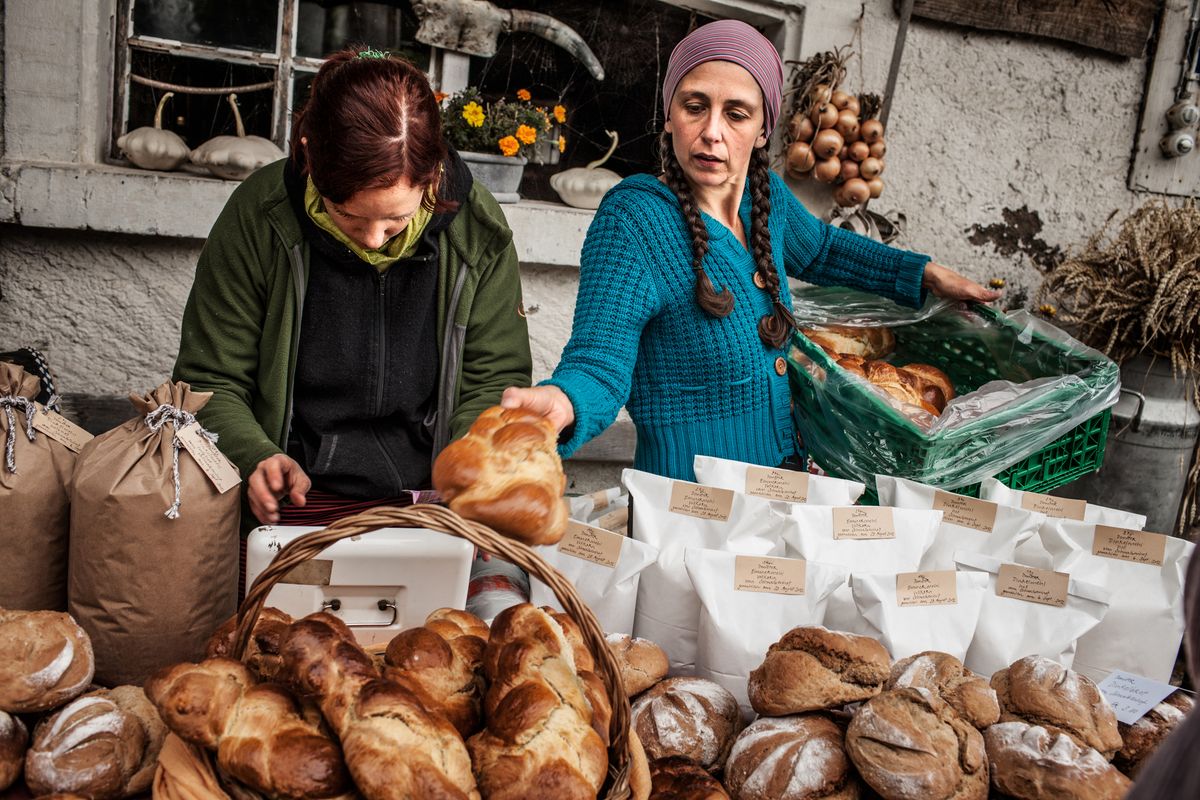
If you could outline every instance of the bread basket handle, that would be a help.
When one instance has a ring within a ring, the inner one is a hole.
[[[579,624],[585,642],[596,664],[596,671],[606,687],[612,706],[610,729],[610,776],[605,797],[609,800],[624,800],[631,795],[628,780],[630,756],[630,707],[615,660],[605,641],[605,635],[592,612],[579,598],[573,586],[528,546],[499,534],[483,524],[467,520],[445,507],[428,504],[418,504],[405,507],[377,507],[337,521],[324,529],[300,536],[282,548],[249,588],[239,608],[233,655],[237,660],[243,658],[255,624],[273,587],[295,567],[317,556],[335,542],[388,527],[425,528],[462,538],[484,551],[508,560],[549,586],[567,614]]]

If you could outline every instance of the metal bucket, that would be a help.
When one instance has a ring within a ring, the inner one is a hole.
[[[1173,533],[1200,427],[1200,415],[1193,403],[1193,378],[1175,378],[1168,360],[1139,356],[1121,367],[1121,398],[1113,409],[1104,462],[1100,470],[1054,491],[1055,495],[1084,499],[1095,504],[1127,510],[1148,516],[1146,530],[1165,533]]]

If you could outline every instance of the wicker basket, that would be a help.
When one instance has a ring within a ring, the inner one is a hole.
[[[465,539],[485,552],[497,555],[517,565],[549,586],[564,609],[580,626],[587,647],[595,662],[595,670],[605,685],[612,707],[609,755],[609,777],[600,796],[609,800],[625,800],[631,796],[629,785],[630,744],[630,704],[621,681],[618,667],[605,641],[605,636],[591,611],[579,598],[571,584],[526,545],[502,536],[483,524],[466,520],[445,507],[421,504],[405,507],[378,507],[338,521],[324,529],[297,538],[280,550],[269,565],[251,585],[240,607],[233,656],[239,659],[243,657],[257,619],[272,588],[295,567],[319,555],[324,549],[340,540],[369,533],[384,527],[418,527],[438,531]]]

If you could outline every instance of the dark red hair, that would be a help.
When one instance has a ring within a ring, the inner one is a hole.
[[[447,155],[438,103],[423,71],[400,57],[359,57],[359,49],[346,49],[328,57],[313,80],[310,97],[297,116],[293,131],[290,158],[300,173],[310,176],[320,195],[340,204],[362,189],[391,187],[401,180],[413,186],[437,186],[442,165]]]

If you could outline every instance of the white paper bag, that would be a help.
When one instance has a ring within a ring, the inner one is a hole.
[[[1184,631],[1183,591],[1188,562],[1196,546],[1189,541],[1160,534],[1054,518],[1042,526],[1042,541],[1050,555],[1052,568],[1103,587],[1111,592],[1110,608],[1100,624],[1079,639],[1074,668],[1098,682],[1117,669],[1167,683],[1170,679]]]
[[[853,575],[862,572],[909,572],[918,570],[926,552],[933,543],[943,516],[942,512],[900,508],[856,506],[821,506],[809,504],[787,506],[788,514],[793,523],[783,533],[788,555],[808,560],[844,567]],[[872,633],[870,626],[862,620],[855,605],[850,584],[840,587],[830,599],[824,624],[828,629],[860,634]]]
[[[688,547],[685,554],[686,569],[702,603],[695,668],[696,675],[712,680],[729,690],[738,700],[744,719],[752,719],[755,713],[748,699],[748,680],[750,672],[762,663],[768,648],[795,626],[822,625],[828,597],[839,587],[845,585],[847,574],[845,568],[796,559],[753,556]],[[802,575],[803,593],[797,593],[796,575]]]
[[[628,496],[621,493],[621,487],[612,487],[587,494],[567,498],[570,519],[592,524],[599,518],[622,506],[628,506]]]
[[[1065,594],[1065,605],[1059,606],[999,595],[998,582],[1006,568],[1022,580],[1025,575],[1034,591],[1044,591],[1045,571],[1006,563],[992,557],[960,551],[955,557],[960,568],[988,573],[988,583],[974,637],[964,662],[968,669],[986,677],[1027,655],[1044,655],[1068,668],[1072,668],[1077,640],[1100,623],[1108,609],[1110,593],[1102,587],[1066,576],[1059,594]]]
[[[994,478],[985,478],[980,485],[980,498],[994,502],[1043,513],[1050,519],[1061,518],[1078,520],[1090,523],[1096,523],[1136,530],[1143,530],[1147,520],[1145,516],[1131,512],[1092,504],[1085,501],[1060,498],[1012,489]],[[1076,516],[1081,511],[1082,517]]]
[[[557,545],[534,547],[535,551],[572,583],[580,597],[590,608],[604,632],[631,634],[633,629],[639,578],[643,570],[657,559],[658,549],[642,542],[572,520],[564,537]],[[537,606],[547,605],[561,611],[565,610],[545,583],[530,575],[531,602]]]
[[[858,612],[869,626],[865,633],[879,639],[895,661],[929,650],[949,653],[962,662],[973,639],[988,586],[988,574],[974,571],[941,571],[936,572],[880,573],[854,573],[851,582],[853,598]]]
[[[685,570],[685,547],[695,547],[756,555],[783,555],[782,531],[789,523],[785,516],[772,508],[771,501],[728,490],[675,480],[632,469],[623,470],[623,482],[629,492],[631,505],[631,532],[634,539],[659,548],[658,560],[642,572],[638,590],[634,635],[654,641],[665,650],[671,662],[671,675],[689,675],[693,673],[701,603]]]
[[[988,555],[1004,561],[1013,561],[1018,546],[1034,536],[1045,516],[1039,513],[963,496],[910,480],[888,476],[875,476],[880,505],[943,511],[943,519],[933,544],[927,552],[920,566],[921,570],[942,570],[955,569],[955,553],[959,551]]]
[[[853,505],[866,490],[863,483],[798,471],[766,467],[710,456],[696,455],[693,461],[698,484],[728,489],[759,497],[793,503],[805,503],[827,505]]]

